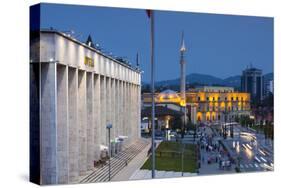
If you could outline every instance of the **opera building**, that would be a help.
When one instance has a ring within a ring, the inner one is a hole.
[[[30,81],[30,177],[31,181],[42,184],[52,184],[77,182],[81,176],[85,175],[88,171],[93,169],[93,161],[98,161],[101,157],[101,152],[111,144],[113,149],[114,144],[130,144],[135,142],[140,136],[139,128],[140,126],[140,96],[141,92],[140,85],[141,81],[140,70],[108,55],[95,48],[89,43],[83,43],[64,33],[54,30],[41,30],[33,34],[31,38]],[[109,133],[108,128],[109,124],[113,125]]]
[[[181,100],[180,93],[170,90],[166,90],[160,93],[156,93],[154,97],[156,105],[156,116],[159,120],[163,119],[163,123],[166,128],[170,128],[166,119],[170,120],[173,118],[173,114],[179,114],[184,104],[186,104],[187,112],[188,119],[193,123],[199,123],[216,122],[229,121],[234,120],[235,116],[250,115],[250,93],[240,92],[234,91],[234,88],[230,87],[223,87],[205,86],[193,89],[189,89],[186,93],[186,100],[185,102]],[[152,98],[150,93],[143,93],[142,98],[142,111],[146,112],[151,104],[151,100]],[[168,113],[161,112],[158,116],[157,109],[161,108]],[[142,114],[143,119],[145,115],[149,119],[149,113],[143,113]],[[160,116],[164,114],[161,118]]]

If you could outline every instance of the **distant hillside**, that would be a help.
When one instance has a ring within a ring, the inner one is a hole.
[[[241,81],[241,76],[239,75],[235,76],[232,76],[227,78],[223,80],[224,84],[224,85],[232,87],[240,87]]]
[[[188,84],[191,86],[204,86],[202,85],[209,86],[222,86],[235,87],[233,88],[238,89],[240,88],[241,80],[241,76],[239,75],[233,76],[223,79],[213,76],[205,74],[193,73],[186,76],[187,85]],[[159,81],[155,83],[156,88],[165,88],[174,89],[178,90],[180,81],[178,77],[177,79],[173,79],[169,80]],[[264,75],[265,80],[266,79],[273,79],[273,73],[269,73]],[[150,84],[148,83],[143,83],[144,86]]]
[[[187,83],[191,84],[196,83],[204,85],[211,85],[216,84],[220,85],[223,84],[223,80],[214,76],[203,74],[193,73],[191,74],[186,76],[186,79]],[[179,77],[178,79],[168,80],[158,82],[157,81],[155,85],[157,86],[162,85],[162,86],[169,85],[175,85],[180,83]]]

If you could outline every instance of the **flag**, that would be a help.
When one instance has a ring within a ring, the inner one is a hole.
[[[150,19],[152,11],[152,10],[146,10],[147,15]]]

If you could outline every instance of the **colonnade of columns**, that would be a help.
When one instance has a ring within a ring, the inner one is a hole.
[[[38,77],[31,74],[30,92],[39,91],[30,99],[34,101],[34,108],[38,108],[40,116],[39,121],[35,119],[31,121],[31,126],[35,126],[36,122],[39,123],[40,141],[40,184],[66,183],[78,181],[79,176],[85,175],[87,171],[93,169],[93,161],[100,159],[100,145],[108,146],[108,134],[105,126],[109,123],[113,125],[110,135],[112,139],[122,136],[127,136],[126,142],[131,143],[140,136],[140,86],[130,82],[90,72],[66,65],[55,63],[42,63],[38,64],[31,64],[31,71],[39,71]],[[37,135],[34,131],[32,135]],[[33,137],[31,135],[31,143]],[[34,140],[34,147],[36,143]]]

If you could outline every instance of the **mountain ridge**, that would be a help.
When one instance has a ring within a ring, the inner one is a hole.
[[[225,86],[238,88],[240,87],[241,79],[241,75],[236,75],[225,78],[221,78],[214,76],[206,74],[196,73],[192,73],[187,75],[186,76],[186,83],[191,85],[195,85],[218,86]],[[165,87],[175,85],[179,85],[180,81],[179,77],[174,79],[172,79],[160,81],[155,82],[155,86],[158,87]],[[265,79],[273,79],[273,73],[268,73],[263,75]],[[148,85],[148,83],[143,82],[142,84],[144,85]]]

